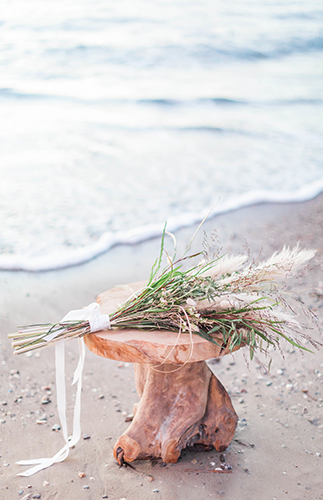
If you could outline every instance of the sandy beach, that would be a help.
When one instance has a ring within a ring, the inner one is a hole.
[[[217,362],[211,361],[210,367],[229,392],[239,420],[234,440],[224,453],[226,462],[232,466],[232,474],[219,474],[212,472],[220,463],[220,452],[184,452],[177,465],[148,461],[134,462],[135,470],[118,466],[113,457],[113,444],[129,424],[124,421],[137,401],[132,365],[98,357],[88,351],[85,362],[81,420],[83,437],[63,463],[55,465],[29,478],[16,476],[25,468],[14,464],[18,460],[52,456],[64,445],[62,431],[51,430],[59,422],[56,405],[54,349],[46,349],[32,355],[14,356],[7,335],[19,325],[60,320],[69,310],[81,308],[94,301],[98,294],[116,285],[145,279],[159,251],[160,240],[154,239],[142,244],[131,246],[119,246],[84,265],[59,271],[42,273],[0,272],[0,500],[39,498],[46,500],[97,500],[101,498],[134,500],[139,499],[174,500],[203,498],[239,500],[323,499],[323,348],[314,354],[302,353],[284,343],[284,357],[274,352],[270,374],[265,374],[254,361],[247,366],[242,350]],[[265,257],[286,245],[292,246],[299,242],[301,247],[318,249],[306,273],[291,282],[291,289],[317,314],[319,325],[323,328],[323,194],[311,201],[294,204],[263,204],[242,209],[208,219],[194,241],[192,251],[200,250],[204,231],[209,235],[215,230],[224,252],[244,253],[248,250],[252,258]],[[71,430],[74,390],[70,387],[77,360],[77,341],[66,345],[67,367],[68,422]],[[196,228],[191,227],[177,231],[178,255],[184,250]],[[321,341],[318,330],[313,329],[312,336]]]

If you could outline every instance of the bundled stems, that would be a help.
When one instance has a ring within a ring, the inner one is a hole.
[[[283,290],[284,280],[295,274],[296,270],[305,265],[316,253],[312,250],[300,250],[298,246],[292,249],[284,248],[262,263],[248,265],[244,256],[225,256],[209,259],[206,252],[183,257],[177,260],[171,259],[167,253],[169,265],[161,271],[165,233],[165,229],[162,238],[160,255],[153,266],[147,285],[139,292],[135,294],[110,316],[111,328],[137,328],[143,330],[154,330],[158,336],[158,330],[168,330],[185,333],[196,334],[211,342],[233,351],[242,346],[248,346],[251,360],[256,350],[267,352],[269,346],[279,347],[281,338],[302,350],[310,351],[302,345],[302,339],[309,340],[314,347],[318,347],[318,343],[304,333],[295,317],[285,312],[289,305]],[[16,354],[47,346],[58,340],[76,338],[92,332],[88,321],[73,321],[55,324],[33,325],[21,328],[19,332],[9,335]],[[188,270],[183,270],[184,261],[203,254],[205,260]],[[53,331],[57,335],[53,340]]]

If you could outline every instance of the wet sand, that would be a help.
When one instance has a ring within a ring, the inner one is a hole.
[[[56,321],[72,309],[81,308],[94,300],[98,294],[118,284],[128,283],[146,278],[159,251],[160,240],[154,239],[143,244],[117,247],[87,264],[69,269],[46,273],[0,272],[0,498],[6,500],[37,498],[52,500],[96,499],[107,498],[115,500],[164,499],[226,498],[231,500],[268,499],[323,499],[323,348],[314,354],[302,353],[288,345],[284,345],[284,357],[274,352],[270,375],[264,373],[255,362],[246,365],[242,349],[233,356],[227,356],[218,363],[211,362],[210,366],[229,392],[240,420],[233,442],[224,453],[225,459],[232,467],[232,474],[219,474],[211,471],[220,464],[220,452],[184,452],[177,465],[146,461],[134,462],[136,470],[118,467],[112,453],[114,443],[127,426],[125,419],[137,401],[132,365],[98,357],[87,350],[82,399],[82,439],[71,452],[67,460],[28,478],[15,476],[24,468],[14,464],[18,460],[52,456],[64,445],[62,431],[51,430],[59,422],[56,406],[54,348],[46,349],[32,355],[14,356],[6,335],[20,324]],[[292,290],[318,315],[319,323],[323,328],[323,194],[310,202],[291,204],[265,204],[249,207],[209,219],[193,242],[192,251],[200,250],[204,231],[210,235],[214,229],[224,252],[249,253],[252,258],[265,257],[286,244],[291,246],[299,242],[302,247],[317,248],[317,253],[306,273],[290,283]],[[74,391],[70,386],[77,361],[77,342],[67,343],[68,422],[71,430]],[[196,228],[186,228],[177,232],[178,256],[183,252]],[[313,330],[313,337],[320,339],[319,331]]]

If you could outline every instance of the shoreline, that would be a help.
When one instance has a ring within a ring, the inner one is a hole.
[[[80,247],[76,247],[71,249],[59,250],[50,254],[36,257],[26,257],[22,255],[8,254],[0,254],[0,271],[15,271],[38,272],[58,271],[85,264],[109,252],[116,247],[143,244],[152,239],[161,238],[162,230],[165,223],[157,223],[140,226],[128,231],[110,232],[104,233],[93,243]],[[292,192],[279,193],[262,190],[251,191],[234,198],[230,198],[222,203],[220,207],[214,207],[199,213],[187,213],[181,214],[177,217],[171,217],[167,222],[167,230],[171,232],[176,233],[184,229],[193,227],[204,219],[211,220],[223,215],[240,210],[249,209],[261,205],[291,204],[308,202],[323,194],[323,178]]]
[[[47,500],[74,498],[97,499],[106,494],[109,499],[147,500],[158,495],[159,499],[195,499],[197,492],[213,499],[224,498],[247,500],[254,498],[322,499],[321,484],[323,461],[323,348],[313,355],[300,353],[284,344],[284,359],[279,352],[274,353],[271,374],[262,373],[256,363],[246,364],[242,350],[210,366],[229,392],[240,419],[235,438],[224,454],[234,473],[226,475],[208,474],[212,463],[219,464],[220,452],[185,452],[178,463],[164,466],[146,461],[134,462],[137,471],[117,466],[112,455],[113,444],[127,426],[124,413],[131,413],[133,405],[138,399],[135,389],[132,365],[104,359],[87,351],[82,399],[82,432],[92,437],[80,440],[65,462],[53,466],[29,478],[16,477],[17,473],[26,469],[15,465],[15,461],[43,456],[53,456],[63,445],[62,431],[52,432],[53,425],[59,423],[56,406],[54,362],[53,349],[45,349],[30,356],[13,356],[7,334],[21,324],[56,321],[72,309],[78,309],[94,301],[98,294],[116,285],[142,280],[147,277],[160,249],[160,238],[155,238],[135,245],[118,246],[82,265],[47,272],[0,271],[0,361],[1,365],[0,408],[0,487],[1,497],[9,500],[22,497],[31,492]],[[216,229],[216,238],[225,253],[249,253],[252,259],[266,257],[284,245],[293,246],[299,241],[302,248],[317,248],[317,253],[306,273],[292,283],[292,288],[317,315],[321,328],[323,320],[323,193],[308,201],[293,203],[262,203],[217,215],[206,221],[192,244],[192,253],[201,250],[205,231],[209,235]],[[73,391],[69,386],[77,360],[77,343],[71,342],[67,344],[68,422],[71,430]],[[175,232],[178,245],[178,255],[182,255],[198,225],[180,229]],[[48,396],[50,403],[42,404],[43,396]],[[145,474],[152,475],[155,481],[150,482]],[[86,476],[79,478],[78,472],[84,472]],[[318,331],[312,334],[319,339]],[[197,469],[188,473],[186,469]]]

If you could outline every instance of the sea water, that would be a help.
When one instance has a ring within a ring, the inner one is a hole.
[[[263,0],[245,0],[238,2],[223,0],[64,0],[2,0],[0,18],[0,269],[47,270],[78,264],[96,256],[118,243],[133,243],[161,233],[165,220],[170,230],[199,221],[212,209],[214,214],[261,201],[299,201],[312,198],[323,190],[323,10],[321,1]]]

